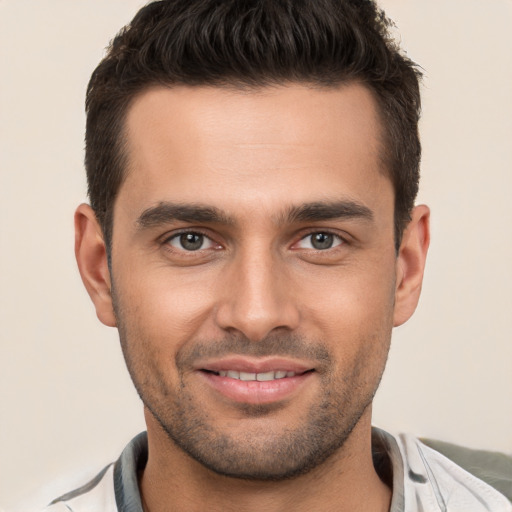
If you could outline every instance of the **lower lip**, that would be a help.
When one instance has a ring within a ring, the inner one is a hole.
[[[201,371],[199,372],[212,388],[230,400],[237,402],[251,404],[266,404],[281,401],[290,397],[306,384],[313,377],[313,372],[308,372],[300,375],[267,381],[243,381],[236,379],[221,376],[210,372]]]

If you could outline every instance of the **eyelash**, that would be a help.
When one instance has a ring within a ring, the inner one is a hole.
[[[313,247],[310,249],[319,252],[324,252],[330,249],[335,249],[340,246],[348,244],[347,240],[339,234],[328,230],[313,230],[303,236],[296,242],[292,245],[297,245],[301,242],[314,235],[325,235],[333,237],[335,239],[334,243],[338,242],[337,244],[327,248],[323,249],[317,249]],[[297,248],[298,251],[302,248]]]
[[[218,244],[210,235],[199,229],[185,229],[166,237],[162,241],[162,245],[166,246],[168,250],[176,250],[182,253],[191,255],[211,248],[209,247],[205,249],[200,248],[195,250],[188,250],[183,247],[179,248],[173,247],[170,242],[184,235],[198,235],[202,237],[206,240],[209,240],[211,244],[216,245],[217,249],[222,248],[221,244]],[[310,237],[314,235],[325,235],[333,237],[335,245],[321,249],[313,247],[307,248],[296,247],[295,250],[309,250],[321,253],[348,244],[347,239],[338,234],[328,230],[312,230],[305,234],[297,241],[293,243],[292,248]]]
[[[184,235],[198,235],[204,237],[205,240],[209,240],[211,244],[212,244],[218,247],[220,246],[210,235],[204,232],[200,229],[186,229],[176,232],[169,236],[164,237],[161,243],[164,247],[165,245],[168,250],[178,251],[182,253],[187,253],[191,254],[198,253],[206,249],[186,250],[185,248],[179,249],[172,246],[170,242],[179,238]]]

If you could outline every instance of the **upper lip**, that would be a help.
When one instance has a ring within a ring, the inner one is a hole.
[[[253,373],[264,373],[272,371],[282,371],[293,372],[297,374],[301,374],[314,369],[312,365],[302,362],[280,357],[254,358],[250,358],[239,356],[230,356],[224,358],[208,361],[196,366],[196,370],[205,370],[213,372],[226,371],[230,370],[235,371]]]

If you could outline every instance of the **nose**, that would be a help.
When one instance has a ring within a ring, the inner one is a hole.
[[[292,331],[298,327],[300,316],[290,281],[283,262],[268,251],[249,251],[235,259],[223,275],[221,285],[224,289],[221,300],[216,309],[216,321],[218,326],[225,331],[242,333],[246,338],[256,342],[261,340],[276,330],[283,330]]]

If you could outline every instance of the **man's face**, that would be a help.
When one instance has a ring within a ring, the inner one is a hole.
[[[130,373],[151,417],[183,451],[218,473],[247,478],[278,479],[307,471],[337,451],[358,423],[369,416],[371,401],[381,378],[390,342],[396,287],[396,258],[393,235],[394,189],[382,169],[379,123],[372,95],[359,84],[332,89],[311,89],[297,85],[246,92],[214,88],[155,88],[138,97],[129,111],[127,121],[129,169],[115,204],[112,249],[112,282],[117,324]]]

